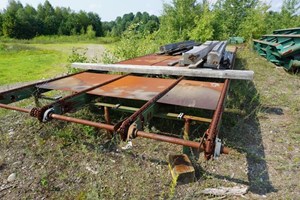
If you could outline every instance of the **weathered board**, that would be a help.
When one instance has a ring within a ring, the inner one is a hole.
[[[200,68],[194,69],[190,69],[186,67],[181,67],[159,66],[155,66],[139,65],[117,64],[112,64],[90,63],[73,63],[71,67],[80,69],[91,70],[103,71],[118,72],[132,73],[143,74],[168,75],[195,77],[216,78],[227,79],[253,80],[254,75],[254,71],[244,70],[227,70],[201,69]]]

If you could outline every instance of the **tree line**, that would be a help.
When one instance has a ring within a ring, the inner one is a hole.
[[[219,40],[227,39],[231,36],[242,36],[246,39],[257,38],[264,34],[273,32],[271,30],[300,26],[300,18],[299,14],[300,0],[283,0],[282,8],[278,11],[270,11],[270,6],[266,4],[261,0],[218,0],[212,4],[207,0],[198,1],[196,0],[174,0],[170,3],[163,4],[163,14],[159,17],[150,15],[146,12],[130,13],[126,14],[121,17],[117,17],[115,21],[106,22],[102,22],[98,14],[84,11],[74,12],[70,8],[58,7],[54,8],[47,0],[43,4],[39,4],[36,9],[29,5],[24,6],[18,1],[10,0],[7,8],[0,12],[0,36],[3,35],[7,37],[22,39],[29,39],[39,35],[70,35],[87,34],[92,36],[110,36],[119,37],[124,36],[127,30],[134,31],[134,34],[149,35],[164,42],[170,42],[191,39],[202,41],[214,39]]]
[[[87,12],[83,11],[75,12],[69,8],[59,7],[54,8],[48,0],[46,0],[43,4],[39,4],[36,9],[28,4],[24,6],[18,1],[10,0],[7,8],[0,12],[0,36],[4,36],[12,38],[23,39],[30,39],[36,36],[45,35],[79,35],[86,34],[92,37],[107,36],[121,36],[124,31],[133,23],[139,23],[139,31],[144,32],[151,33],[157,30],[159,26],[159,18],[151,14],[151,16],[146,12],[143,13],[139,12],[135,15],[132,13],[126,14],[122,17],[118,17],[115,21],[107,22],[102,22],[98,14],[91,12]]]
[[[124,31],[128,29],[132,24],[136,24],[138,26],[136,27],[139,32],[147,34],[150,33],[150,34],[159,29],[159,19],[157,16],[153,15],[148,15],[150,14],[146,12],[140,13],[142,12],[138,12],[135,14],[131,13],[125,14],[121,17],[117,17],[115,21],[105,22],[103,22],[103,28],[105,35],[112,36],[121,36]]]
[[[94,32],[96,36],[103,36],[102,28],[102,24],[100,18],[97,14],[91,12],[87,13],[83,11],[76,13],[68,8],[58,7],[54,8],[49,1],[45,1],[44,4],[39,4],[37,9],[29,5],[24,6],[18,1],[10,0],[9,4],[5,10],[0,14],[0,23],[1,27],[0,34],[8,37],[20,39],[29,39],[39,35],[72,35],[86,33],[89,26]]]

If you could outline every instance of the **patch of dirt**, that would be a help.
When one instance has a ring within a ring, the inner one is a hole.
[[[100,59],[102,55],[105,50],[105,48],[101,45],[90,44],[86,46],[87,50],[86,56],[90,59],[95,59],[100,60]]]

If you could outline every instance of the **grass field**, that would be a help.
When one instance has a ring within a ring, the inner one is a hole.
[[[99,59],[104,50],[104,45],[93,44],[85,43],[87,44],[75,43],[51,43],[43,44],[37,43],[25,44],[21,43],[19,44],[15,43],[4,43],[0,44],[0,85],[17,83],[20,82],[26,82],[36,80],[47,79],[67,72],[70,65],[68,58],[72,53],[73,48],[74,49],[79,52],[86,53],[86,57],[93,59]]]
[[[197,182],[184,185],[176,185],[170,175],[167,160],[168,153],[182,153],[182,148],[174,145],[138,138],[133,141],[134,148],[127,151],[120,149],[125,143],[116,143],[108,138],[104,131],[84,126],[68,123],[53,121],[47,124],[41,124],[23,114],[9,111],[0,117],[0,199],[131,199],[217,199],[226,197],[218,197],[206,196],[200,193],[204,188],[211,187],[245,185],[249,186],[249,192],[243,197],[227,197],[229,199],[296,199],[300,196],[298,176],[300,178],[300,79],[299,75],[290,74],[266,61],[242,45],[237,52],[236,69],[250,69],[255,71],[255,81],[232,81],[227,100],[226,107],[239,112],[225,112],[220,134],[225,144],[231,148],[231,153],[213,161],[204,161],[202,154],[199,160],[193,160],[197,173]],[[31,53],[40,51],[59,56],[63,65],[68,55],[64,53],[56,54],[61,48],[57,46],[72,48],[67,44],[49,44],[45,46],[41,44],[26,44],[26,48],[31,48]],[[103,115],[95,115],[103,112],[94,107],[90,107],[70,115],[95,121],[103,121]],[[9,184],[6,180],[11,173],[16,173],[17,179]],[[6,83],[13,83],[12,73],[6,73]],[[20,104],[24,107],[34,107],[33,103],[25,102]],[[147,127],[152,130],[158,127]],[[7,56],[7,63],[11,61]]]
[[[43,49],[39,49],[28,45],[22,45],[8,44],[6,45],[2,45],[2,49],[0,51],[0,85],[9,84],[20,82],[24,82],[48,78],[62,73],[66,72],[67,56],[57,51]]]

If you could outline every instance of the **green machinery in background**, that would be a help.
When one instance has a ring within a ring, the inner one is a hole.
[[[294,28],[277,30],[273,31],[273,34],[269,35],[265,35],[259,40],[253,40],[254,50],[258,52],[258,54],[264,57],[269,61],[277,65],[282,66],[289,71],[299,71],[300,67],[300,27]]]
[[[229,37],[228,42],[227,40],[228,44],[241,44],[245,42],[245,39],[242,37]]]

